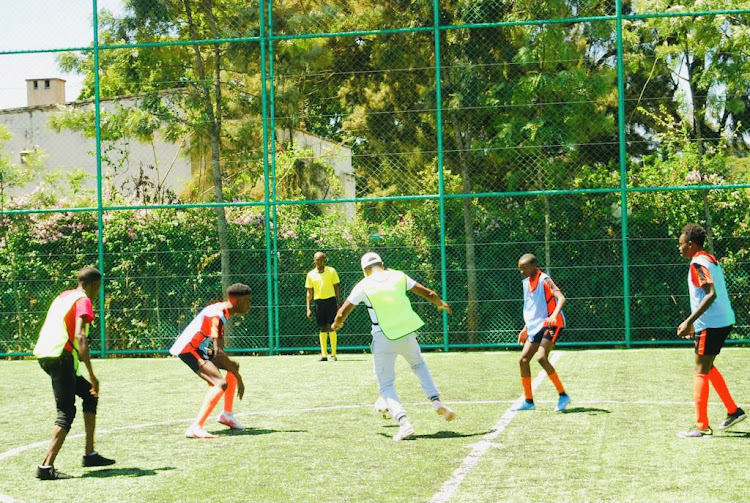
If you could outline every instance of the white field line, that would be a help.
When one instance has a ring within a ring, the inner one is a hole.
[[[491,430],[483,436],[481,440],[473,445],[470,452],[437,493],[431,498],[431,503],[445,503],[452,497],[470,471],[477,465],[481,457],[491,448],[495,445],[494,441],[504,430],[518,413],[515,409],[523,403],[524,397],[522,393],[511,405],[505,412]],[[532,382],[532,390],[536,390],[546,377],[546,373],[543,369]],[[551,357],[550,362],[554,365],[562,353],[556,353]]]

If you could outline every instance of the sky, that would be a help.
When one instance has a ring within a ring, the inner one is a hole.
[[[58,48],[87,47],[93,43],[93,0],[25,0],[21,3],[17,0],[0,0],[0,52],[13,51],[25,51]],[[74,101],[81,90],[83,77],[79,75],[62,73],[58,68],[56,62],[56,53],[35,53],[33,54],[0,54],[0,109],[14,108],[26,106],[26,79],[59,77],[66,80],[66,101]],[[105,9],[117,13],[122,11],[123,0],[97,0],[97,6],[99,10]]]

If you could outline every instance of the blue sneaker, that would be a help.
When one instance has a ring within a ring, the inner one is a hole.
[[[570,402],[570,397],[565,393],[560,395],[559,396],[556,408],[556,412],[560,412],[564,411]]]
[[[520,411],[535,410],[535,404],[533,401],[529,402],[530,401],[524,401],[520,406],[512,410],[516,411]]]

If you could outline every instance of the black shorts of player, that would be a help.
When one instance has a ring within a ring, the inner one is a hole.
[[[336,297],[332,297],[325,299],[319,299],[315,300],[315,311],[317,326],[321,328],[331,325],[334,322],[338,307],[337,304]]]
[[[84,378],[76,373],[73,355],[64,349],[60,357],[46,358],[40,358],[38,362],[42,369],[50,376],[57,410],[57,416],[55,424],[69,431],[76,414],[75,398],[77,394],[82,400],[84,413],[97,413],[98,398],[91,394],[92,385]]]
[[[702,355],[718,355],[720,352],[727,338],[733,327],[732,325],[719,328],[707,328],[698,333],[696,333],[694,337],[695,341],[695,354]]]
[[[203,364],[204,361],[210,361],[212,357],[212,351],[208,350],[196,349],[189,352],[181,353],[179,357],[188,367],[196,373],[199,373],[200,368]]]
[[[559,336],[563,330],[562,328],[554,327],[545,327],[535,334],[529,336],[528,341],[534,344],[540,344],[543,339],[548,339],[554,344]]]

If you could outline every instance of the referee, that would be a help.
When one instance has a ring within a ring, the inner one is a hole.
[[[337,334],[331,327],[336,315],[340,301],[339,276],[333,267],[326,266],[326,254],[320,251],[314,254],[313,261],[315,268],[308,272],[305,283],[306,295],[307,317],[312,320],[311,301],[314,300],[315,306],[315,316],[318,328],[321,351],[320,361],[336,361]],[[327,349],[327,343],[330,334],[331,351],[329,356]]]

